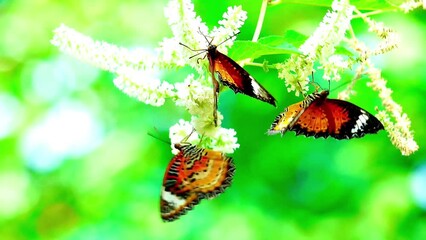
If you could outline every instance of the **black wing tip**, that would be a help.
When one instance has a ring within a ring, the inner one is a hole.
[[[274,106],[275,107],[277,107],[277,103],[276,99],[271,95],[269,93],[267,97],[260,98],[260,100],[264,101]]]

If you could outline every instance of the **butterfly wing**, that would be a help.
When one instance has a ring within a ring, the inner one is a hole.
[[[316,92],[309,95],[302,101],[291,105],[284,110],[281,114],[277,116],[268,132],[269,135],[280,133],[283,135],[287,130],[293,130],[294,125],[299,119],[308,107],[314,102],[323,101],[327,96],[329,92],[325,91],[324,92],[318,93]]]
[[[374,116],[363,109],[349,102],[336,99],[318,99],[313,102],[304,112],[295,123],[292,128],[298,134],[302,134],[306,136],[313,136],[317,138],[322,137],[326,138],[330,136],[337,139],[348,139],[361,137],[368,133],[377,133],[379,130],[384,129],[380,121]]]
[[[276,106],[276,101],[274,97],[262,86],[245,70],[237,63],[227,56],[219,52],[214,45],[210,46],[208,52],[208,56],[210,67],[210,71],[220,80],[223,85],[227,86],[232,89],[236,93],[242,93],[260,100],[272,104],[270,105]]]
[[[174,157],[173,157],[168,166],[163,180],[163,185],[161,195],[160,208],[161,216],[164,221],[172,221],[178,218],[182,215],[186,213],[187,211],[192,209],[194,205],[198,204],[200,200],[197,195],[198,194],[192,192],[185,186],[184,182],[186,178],[184,169],[186,160],[182,152],[180,152]]]
[[[210,199],[215,197],[219,194],[223,192],[226,188],[230,186],[235,169],[232,158],[226,156],[219,151],[207,150],[205,149],[202,155],[196,163],[195,161],[192,167],[194,170],[190,176],[192,181],[191,186],[202,198],[206,198]]]
[[[199,148],[193,145],[178,145],[178,149],[181,149],[180,153],[171,160],[164,176],[160,207],[163,220],[168,221],[173,221],[191,209],[204,198],[213,198],[224,191],[228,187],[230,186],[235,168],[231,158],[226,156],[220,152],[216,151]]]
[[[269,130],[268,129],[268,134],[270,135],[279,133],[283,134],[298,120],[300,116],[305,110],[305,108],[303,108],[303,103],[301,100],[301,102],[293,104],[288,107],[280,114],[276,117]]]
[[[341,100],[335,99],[326,99],[326,107],[331,110],[333,116],[335,128],[334,133],[330,136],[340,139],[360,138],[369,133],[373,134],[379,131],[384,129],[384,127],[380,121],[373,115],[365,110],[349,102]]]

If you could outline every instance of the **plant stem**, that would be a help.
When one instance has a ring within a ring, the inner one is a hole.
[[[254,35],[253,34],[252,42],[257,42],[259,38],[260,33],[263,23],[266,11],[267,6],[268,4],[268,0],[263,0],[262,3],[258,20]],[[251,62],[253,60],[250,58],[249,58],[239,61],[239,64],[243,66]]]
[[[248,62],[244,64],[246,65],[259,67],[263,67],[262,68],[266,66],[264,65],[266,64],[252,62]],[[267,68],[270,69],[275,69],[277,68],[275,64],[268,64],[270,65],[266,65]]]
[[[381,14],[387,11],[381,10],[377,10],[365,13],[363,13],[356,9],[356,11],[354,11],[358,14],[356,15],[354,15],[353,18],[363,18],[368,16]]]
[[[258,20],[254,35],[253,36],[252,40],[253,42],[257,42],[258,38],[259,38],[260,32],[262,28],[263,23],[266,11],[268,3],[268,0],[263,0],[262,3]]]

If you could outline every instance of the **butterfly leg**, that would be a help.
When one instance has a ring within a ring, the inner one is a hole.
[[[213,114],[214,124],[216,128],[217,126],[217,115],[218,103],[219,85],[218,81],[215,79],[214,74],[212,74],[213,92],[214,97]]]

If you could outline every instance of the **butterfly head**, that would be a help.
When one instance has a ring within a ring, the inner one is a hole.
[[[324,90],[320,92],[320,95],[326,97],[329,95],[329,90]]]
[[[210,44],[207,49],[207,52],[210,56],[214,57],[216,55],[217,49],[217,45]]]

